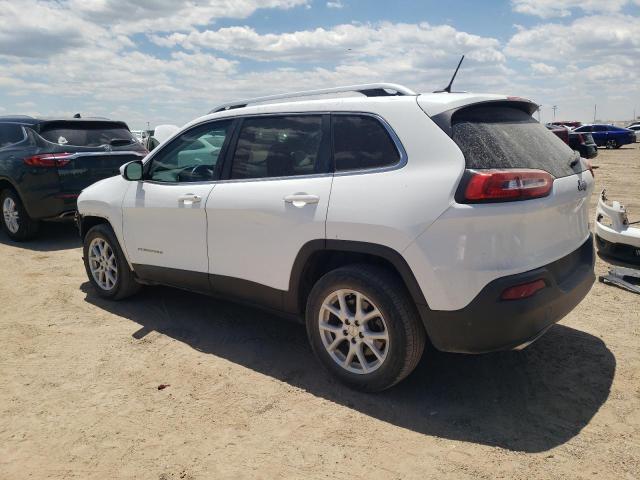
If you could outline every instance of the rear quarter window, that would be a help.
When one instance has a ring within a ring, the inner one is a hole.
[[[4,148],[18,143],[25,139],[25,135],[24,131],[22,127],[18,125],[8,124],[0,124],[0,148]]]
[[[468,169],[502,169],[517,168],[538,169],[546,171],[558,178],[568,176],[583,171],[580,161],[571,166],[577,154],[552,132],[531,117],[529,113],[514,107],[491,105],[479,105],[459,110],[453,114],[451,124],[451,136],[463,152]]]
[[[400,154],[388,131],[377,118],[365,115],[332,115],[332,120],[335,167],[336,171],[345,171],[378,168],[392,166],[398,164],[400,160]]]

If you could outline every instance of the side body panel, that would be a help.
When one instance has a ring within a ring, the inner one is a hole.
[[[382,171],[339,172],[335,175],[327,221],[327,239],[358,241],[380,244],[401,252],[447,209],[452,200],[456,185],[464,170],[464,158],[457,145],[419,108],[414,97],[379,104],[374,112],[386,121],[396,134],[406,154],[406,165]]]

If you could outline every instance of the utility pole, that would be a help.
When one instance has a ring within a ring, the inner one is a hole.
[[[558,107],[556,106],[558,105],[554,105],[552,106],[553,114],[553,121],[557,120],[556,119],[556,111]]]
[[[538,105],[538,112],[537,110],[538,116],[538,120],[540,124],[541,122],[541,113],[542,105],[540,105],[542,104]]]
[[[594,107],[594,118],[593,122],[595,123],[596,122],[597,114],[597,104],[595,104]]]

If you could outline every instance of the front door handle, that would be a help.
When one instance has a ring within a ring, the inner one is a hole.
[[[290,203],[297,207],[302,207],[308,204],[317,204],[319,201],[319,197],[315,195],[311,195],[304,193],[296,193],[298,194],[293,194],[285,196],[283,200],[287,203]]]
[[[186,194],[179,197],[178,196],[178,201],[185,204],[186,205],[197,204],[201,202],[202,198],[202,197],[199,196],[194,194]]]

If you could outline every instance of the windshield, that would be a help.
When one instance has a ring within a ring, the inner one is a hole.
[[[566,145],[563,141],[524,111],[517,108],[499,105],[479,105],[460,110],[452,116],[452,137],[464,154],[467,168],[474,169],[526,168],[544,170],[558,178],[575,174],[583,170],[581,162],[575,161],[578,154]]]

